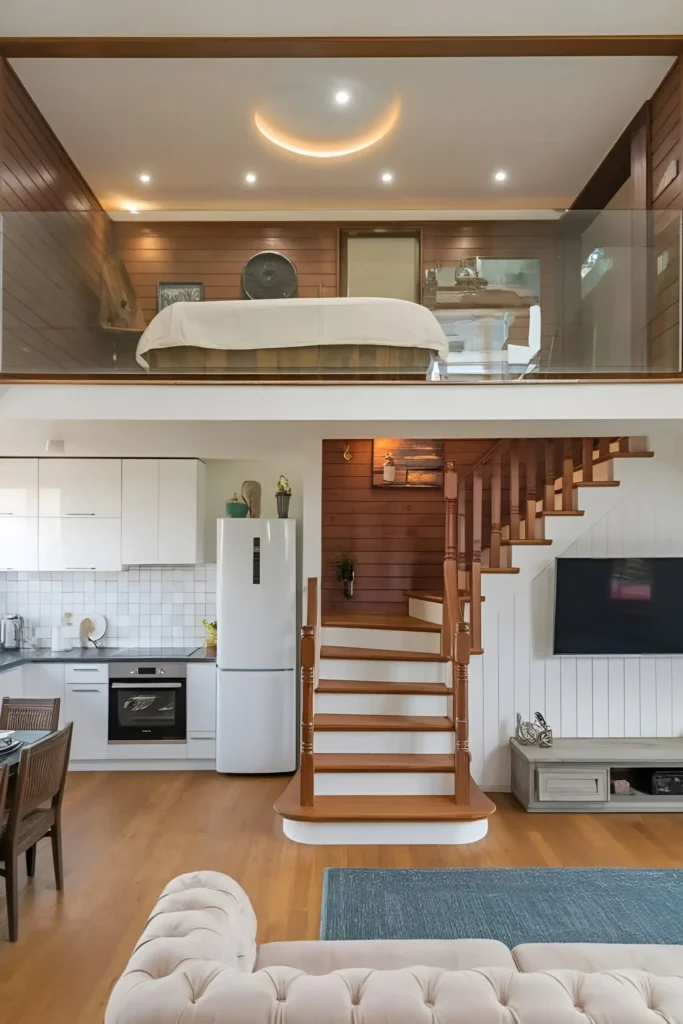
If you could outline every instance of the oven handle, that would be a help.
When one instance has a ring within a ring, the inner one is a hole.
[[[111,689],[131,689],[140,690],[141,688],[160,689],[181,689],[183,684],[180,682],[152,682],[146,679],[140,683],[118,682],[111,682]]]

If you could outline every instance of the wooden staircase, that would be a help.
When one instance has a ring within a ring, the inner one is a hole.
[[[582,488],[618,487],[611,471],[612,459],[651,457],[649,452],[631,449],[627,438],[500,441],[459,481],[447,464],[445,477],[446,541],[443,593],[406,591],[407,612],[394,615],[329,614],[318,629],[317,580],[309,579],[307,624],[302,631],[302,753],[300,769],[275,805],[286,835],[298,842],[321,844],[453,844],[473,842],[485,836],[495,806],[470,777],[467,718],[468,657],[482,653],[482,574],[519,572],[512,559],[528,559],[552,543],[543,529],[545,518],[582,516],[576,500]]]

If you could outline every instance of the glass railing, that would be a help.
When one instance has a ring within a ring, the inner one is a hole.
[[[212,251],[203,252],[200,272],[188,276],[187,265],[156,262],[142,225],[134,255],[106,213],[4,213],[1,224],[2,322],[0,374],[3,380],[131,377],[162,381],[175,378],[245,381],[264,379],[410,380],[445,382],[668,375],[681,371],[681,211],[551,211],[542,219],[446,223],[424,235],[418,304],[402,306],[373,297],[373,280],[368,277],[365,297],[340,300],[330,277],[329,254],[318,275],[310,258],[298,274],[295,259],[280,282],[281,263],[265,259],[259,267],[261,293],[276,297],[279,288],[306,303],[274,298],[233,304],[253,279],[242,279],[242,267],[251,254],[238,250],[241,264],[231,263],[231,278],[211,265]],[[392,290],[392,277],[384,271],[376,291]],[[225,249],[237,248],[227,221]],[[163,235],[163,224],[154,223],[154,238]]]

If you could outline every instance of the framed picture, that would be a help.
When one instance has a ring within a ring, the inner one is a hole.
[[[397,489],[430,488],[439,488],[443,487],[444,463],[444,441],[400,439],[373,439],[372,486]]]
[[[159,312],[168,306],[180,301],[187,302],[198,302],[203,301],[203,283],[181,283],[159,282],[157,288],[157,304]]]

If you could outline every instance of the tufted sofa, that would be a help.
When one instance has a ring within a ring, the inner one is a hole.
[[[359,942],[277,942],[256,946],[256,917],[246,894],[234,880],[213,871],[178,876],[164,890],[124,972],[112,991],[104,1024],[282,1024],[588,1024],[683,1024],[683,946],[571,945],[522,945],[511,951],[499,942],[484,940],[423,940]]]

